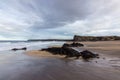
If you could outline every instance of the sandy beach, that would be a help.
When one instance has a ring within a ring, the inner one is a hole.
[[[120,58],[120,41],[100,41],[96,42],[81,42],[86,45],[84,49],[86,49],[94,51],[99,53],[105,55],[113,57],[117,57]]]
[[[79,49],[84,50],[88,50],[99,53],[99,54],[108,56],[111,57],[109,56],[113,57],[117,57],[120,58],[120,41],[102,41],[90,42],[86,41],[88,42],[79,42],[85,45],[84,47],[79,47]],[[59,56],[60,57],[59,55],[53,55],[50,53],[46,51],[34,50],[32,51],[25,52],[27,53],[27,54],[32,56],[47,57],[55,57]],[[53,46],[56,47],[62,47],[60,46]],[[70,43],[72,42],[67,42]]]
[[[27,55],[37,57],[46,57],[57,58],[61,58],[65,57],[65,55],[61,56],[63,55],[53,55],[52,53],[45,51],[35,50],[30,51],[26,52]]]
[[[51,59],[58,59],[55,62],[58,60],[62,61],[63,63],[58,64],[58,62],[54,64],[52,64],[52,69],[51,71],[51,67],[47,68],[48,71],[44,71],[49,75],[49,80],[51,77],[51,80],[61,80],[59,79],[65,80],[69,79],[70,80],[81,80],[79,79],[86,80],[115,80],[113,79],[118,80],[120,79],[119,74],[120,76],[120,41],[100,41],[96,42],[80,42],[82,43],[86,46],[78,49],[85,50],[87,50],[86,49],[96,53],[100,54],[100,59],[94,59],[89,61],[91,62],[86,62],[83,60],[81,58],[76,60],[75,58],[65,59],[62,55],[60,58],[60,55],[52,55],[51,53],[42,51],[33,51],[27,52],[28,55],[36,57],[45,57]]]
[[[0,59],[0,80],[120,80],[120,53],[119,55],[120,49],[119,51],[120,45],[120,41],[108,41],[106,42],[81,42],[86,45],[85,46],[84,48],[78,48],[82,50],[87,49],[88,49],[93,52],[101,54],[99,59],[92,59],[88,62],[87,62],[80,58],[81,59],[69,58],[64,58],[64,56],[56,55],[52,55],[52,54],[45,51],[41,51],[37,50],[23,52],[20,54],[16,54],[16,52],[10,52],[13,54],[9,54],[10,56],[7,55],[7,57],[4,55],[0,55],[4,57],[4,59]]]

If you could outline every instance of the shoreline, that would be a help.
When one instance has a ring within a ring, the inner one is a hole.
[[[102,68],[106,66],[109,68],[113,69],[114,70],[118,70],[119,73],[120,69],[120,53],[119,55],[120,51],[119,49],[120,47],[120,41],[116,42],[112,41],[112,42],[110,41],[106,43],[106,41],[104,42],[81,42],[81,43],[87,46],[83,47],[79,47],[79,49],[84,50],[89,50],[94,53],[96,53],[100,55],[100,58],[98,59],[94,58],[96,59],[91,59],[87,62],[91,62],[91,64],[96,63],[95,65],[100,66]],[[84,63],[84,59],[81,58],[81,57],[78,59],[77,59],[74,57],[65,58],[65,55],[61,56],[62,55],[54,55],[51,53],[46,51],[34,50],[32,51],[28,51],[27,50],[26,55],[34,57],[43,58],[47,58],[51,59],[55,58],[58,59],[62,59],[64,58],[66,60],[74,60],[72,61],[76,60],[75,61],[77,60]],[[57,45],[56,47],[58,47]]]
[[[91,42],[87,41],[89,42],[79,42],[85,45],[84,47],[79,47],[79,49],[84,50],[88,50],[99,53],[103,55],[109,56],[112,57],[119,57],[120,59],[120,53],[119,55],[120,51],[120,41],[115,42],[117,41],[103,41]],[[39,56],[44,57],[61,57],[61,55],[54,55],[51,53],[46,51],[34,50],[30,50],[32,51],[27,51],[26,54],[33,56],[38,56],[41,57]],[[51,47],[62,47],[58,45],[59,46],[55,45],[57,46],[48,46]],[[66,42],[69,43],[71,42]]]
[[[116,42],[112,41],[105,42],[107,41],[103,42],[104,41],[100,42],[79,42],[85,45],[84,47],[79,47],[79,49],[84,50],[88,50],[94,53],[96,53],[100,55],[100,58],[98,59],[94,58],[96,59],[90,59],[90,62],[95,63],[97,63],[95,64],[101,66],[101,68],[105,66],[108,66],[113,68],[114,71],[114,69],[120,71],[120,53],[119,55],[120,51],[119,49],[120,47],[120,41],[117,42],[115,41]],[[77,59],[74,57],[65,58],[65,56],[66,55],[53,55],[52,53],[45,51],[35,50],[31,50],[33,51],[28,51],[27,50],[26,55],[34,57],[43,58],[48,58],[52,59],[54,58],[59,59],[66,58],[64,59],[66,60],[70,60],[68,59],[73,60],[78,60],[84,62],[84,58],[83,60],[81,57],[78,59]],[[59,46],[53,46],[56,47],[61,47]]]

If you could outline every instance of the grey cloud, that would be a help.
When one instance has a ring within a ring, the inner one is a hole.
[[[42,0],[37,3],[35,3],[39,9],[40,12],[38,14],[40,13],[42,16],[42,18],[44,22],[37,25],[33,25],[34,28],[38,29],[45,28],[49,28],[60,27],[64,25],[65,25],[66,21],[67,23],[69,22],[73,22],[77,20],[84,19],[90,14],[90,12],[88,8],[87,1],[89,0]],[[33,6],[34,8],[34,5]]]
[[[29,26],[33,29],[37,29],[35,30],[41,29],[52,28],[64,26],[67,21],[67,23],[70,22],[74,22],[74,21],[86,18],[89,14],[90,12],[88,8],[88,7],[87,3],[88,5],[89,0],[73,0],[75,1],[71,0],[9,0],[5,1],[5,4],[1,3],[2,4],[3,4],[5,8],[4,10],[8,10],[9,11],[8,16],[10,13],[10,15],[14,14],[13,17],[17,18],[24,21],[25,22],[29,24],[30,23],[33,25]],[[43,22],[41,22],[41,20],[42,18]],[[17,16],[14,16],[15,15]]]
[[[117,35],[120,31],[119,32],[120,28],[119,26],[120,24],[119,19],[120,21],[120,15],[119,17],[120,11],[119,9],[120,5],[120,1],[118,0],[0,0],[0,28],[2,28],[2,30],[0,30],[0,36],[5,37],[11,37],[22,38],[22,37],[27,39],[28,38],[36,37],[45,38],[50,38],[49,36],[55,35],[57,37],[58,35],[58,38],[63,36],[63,37],[67,36],[69,37],[75,35],[73,34],[84,35],[103,35],[108,34],[110,35],[115,34]],[[111,30],[114,29],[116,30]],[[45,36],[42,35],[44,34]]]

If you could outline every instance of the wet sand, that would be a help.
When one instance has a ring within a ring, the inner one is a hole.
[[[26,54],[30,56],[39,57],[48,57],[51,58],[49,57],[53,58],[51,57],[56,58],[62,58],[66,56],[64,55],[53,55],[53,54],[46,51],[34,50],[30,51],[27,51]]]
[[[5,57],[2,59],[0,59],[0,80],[120,80],[120,69],[119,60],[120,54],[115,52],[119,52],[119,49],[117,49],[119,47],[120,49],[119,43],[119,41],[117,45],[117,42],[113,42],[111,45],[111,42],[82,42],[87,46],[84,48],[79,48],[82,49],[89,49],[96,52],[96,53],[100,53],[101,58],[99,59],[94,59],[87,62],[81,59],[73,59],[75,58],[69,59],[69,58],[67,59],[63,57],[58,57],[54,56],[54,58],[50,53],[46,53],[46,52],[43,54],[42,52],[32,51],[24,52],[25,54],[17,54],[14,52],[10,52],[13,54],[8,54],[10,55],[6,57],[7,53],[6,55],[0,55],[0,57]],[[114,49],[110,49],[106,47],[110,47],[110,46]],[[98,46],[100,47],[100,48],[95,48]],[[110,58],[113,56],[114,56],[114,58]],[[107,58],[105,59],[103,59],[103,57]],[[114,46],[118,46],[115,48]],[[116,60],[113,59],[117,59],[117,63]],[[114,66],[118,66],[117,68]],[[101,47],[105,47],[103,48],[102,49]],[[112,50],[113,52],[113,53],[111,52]],[[45,53],[47,55],[44,55]],[[114,45],[113,47],[113,43]],[[103,56],[104,54],[105,56]],[[112,53],[109,53],[110,52]],[[39,54],[40,53],[42,54]]]
[[[85,44],[84,50],[85,49],[86,49],[94,51],[99,53],[102,54],[106,55],[110,57],[111,56],[112,57],[116,57],[120,58],[120,41],[99,41],[97,42],[83,42],[81,43]]]
[[[82,60],[69,59],[59,58],[47,58],[29,57],[23,54],[21,54],[22,58],[19,57],[21,55],[17,56],[13,56],[17,58],[15,58],[12,60],[10,60],[3,64],[0,64],[0,80],[118,80],[120,79],[119,74],[120,76],[120,72],[118,70],[114,69],[105,63],[97,63],[94,61],[86,62]]]

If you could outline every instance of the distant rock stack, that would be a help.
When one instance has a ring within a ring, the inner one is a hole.
[[[120,37],[118,36],[81,36],[75,35],[73,39],[75,41],[111,41],[120,40]]]

